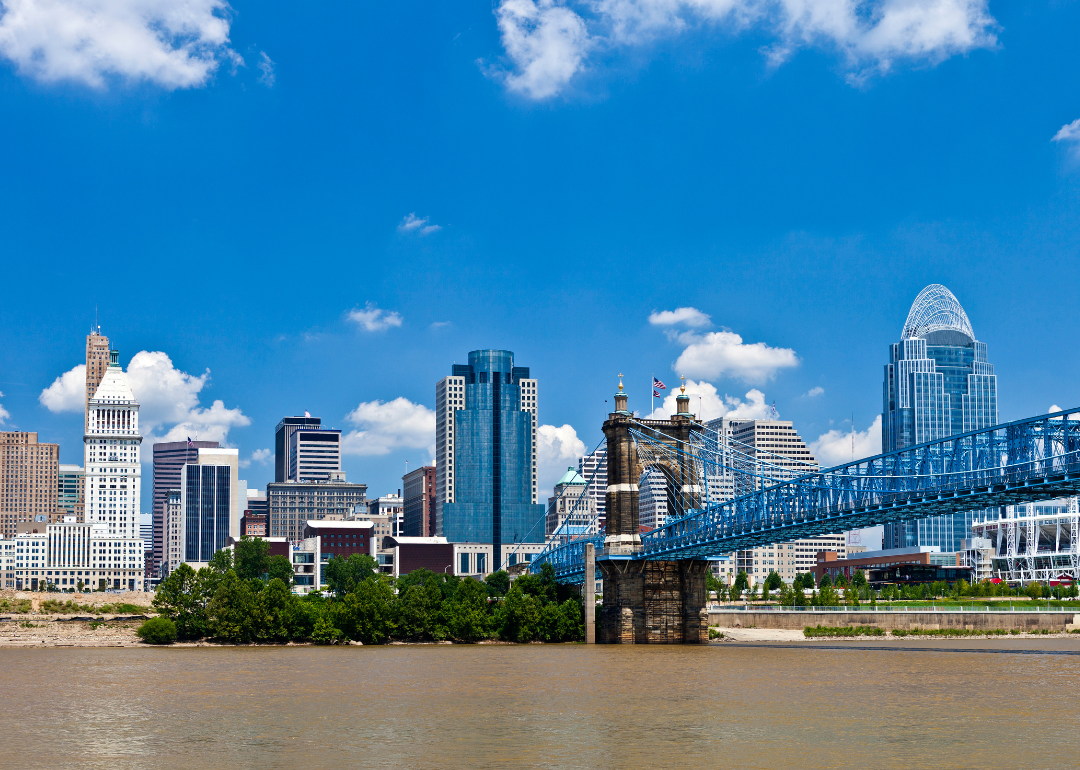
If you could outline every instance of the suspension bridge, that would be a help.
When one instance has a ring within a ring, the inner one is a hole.
[[[561,583],[591,583],[596,573],[604,579],[604,605],[601,615],[600,642],[698,642],[707,638],[704,579],[708,557],[770,544],[888,523],[1074,495],[1080,492],[1080,407],[955,435],[802,475],[780,468],[759,454],[750,455],[701,424],[689,411],[689,396],[677,397],[677,413],[668,420],[643,420],[632,415],[620,386],[615,408],[603,425],[607,443],[606,524],[604,533],[555,541],[532,561],[532,572],[550,563]],[[642,534],[638,522],[638,479],[649,468],[662,474],[666,482],[669,516],[666,525]]]

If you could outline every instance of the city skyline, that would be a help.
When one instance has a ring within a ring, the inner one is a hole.
[[[64,54],[69,36],[37,29],[53,47],[24,62],[17,47],[0,49],[0,97],[14,119],[0,127],[6,146],[20,148],[0,196],[9,292],[0,308],[0,428],[32,431],[61,446],[62,463],[78,463],[77,402],[85,333],[99,322],[136,384],[157,381],[139,397],[147,440],[211,439],[239,448],[253,488],[273,479],[273,428],[283,416],[309,412],[343,433],[342,468],[380,494],[396,489],[405,470],[430,463],[434,383],[445,374],[442,362],[473,349],[513,349],[546,384],[540,414],[540,500],[578,455],[594,448],[620,371],[636,408],[648,409],[654,375],[671,388],[685,373],[693,403],[761,413],[775,402],[780,419],[792,419],[823,461],[842,459],[852,420],[861,446],[871,447],[880,409],[880,362],[914,296],[930,283],[947,285],[971,315],[999,370],[1001,421],[1079,402],[1080,363],[1055,353],[1077,330],[1069,288],[1080,276],[1080,104],[1073,30],[1080,22],[1080,6],[956,3],[946,20],[920,1],[885,38],[861,21],[832,32],[784,21],[785,4],[775,4],[746,25],[679,3],[649,31],[581,4],[537,6],[537,22],[562,8],[580,37],[549,50],[508,3],[443,6],[419,15],[404,7],[338,8],[337,24],[298,29],[275,4],[238,1],[211,25],[220,33],[201,59],[180,48],[160,59],[192,68],[139,69],[140,56]],[[107,6],[89,4],[85,40],[122,48],[131,36],[94,37],[118,22]]]

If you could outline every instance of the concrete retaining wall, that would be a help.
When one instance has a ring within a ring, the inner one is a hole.
[[[875,626],[887,630],[909,630],[913,628],[932,629],[950,628],[976,630],[981,629],[1004,629],[1065,631],[1080,627],[1080,615],[1071,612],[949,611],[846,612],[744,611],[711,611],[709,615],[709,625],[713,627],[752,627],[766,629],[792,629],[797,630],[820,625],[834,627],[862,625]]]

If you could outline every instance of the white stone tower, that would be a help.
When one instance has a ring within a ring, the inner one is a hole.
[[[86,493],[85,512],[86,522],[104,524],[109,537],[134,538],[139,536],[139,517],[141,486],[141,440],[138,419],[139,406],[128,383],[126,374],[120,366],[118,350],[110,350],[108,366],[95,391],[87,401],[84,440],[84,458]]]

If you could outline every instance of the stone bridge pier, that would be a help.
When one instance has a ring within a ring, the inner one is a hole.
[[[645,469],[639,459],[635,442],[630,433],[631,425],[654,431],[658,439],[687,442],[692,432],[700,429],[689,409],[689,398],[683,390],[677,398],[677,413],[668,420],[635,420],[627,408],[628,398],[621,382],[615,398],[616,410],[610,414],[603,427],[607,442],[606,534],[603,553],[597,556],[597,566],[603,577],[603,601],[597,638],[600,643],[646,644],[703,643],[708,641],[708,622],[706,576],[708,561],[703,559],[641,560],[638,480]],[[671,461],[659,468],[667,482],[670,511],[675,511],[676,499],[697,505],[706,480],[697,478],[694,464],[682,461]]]

